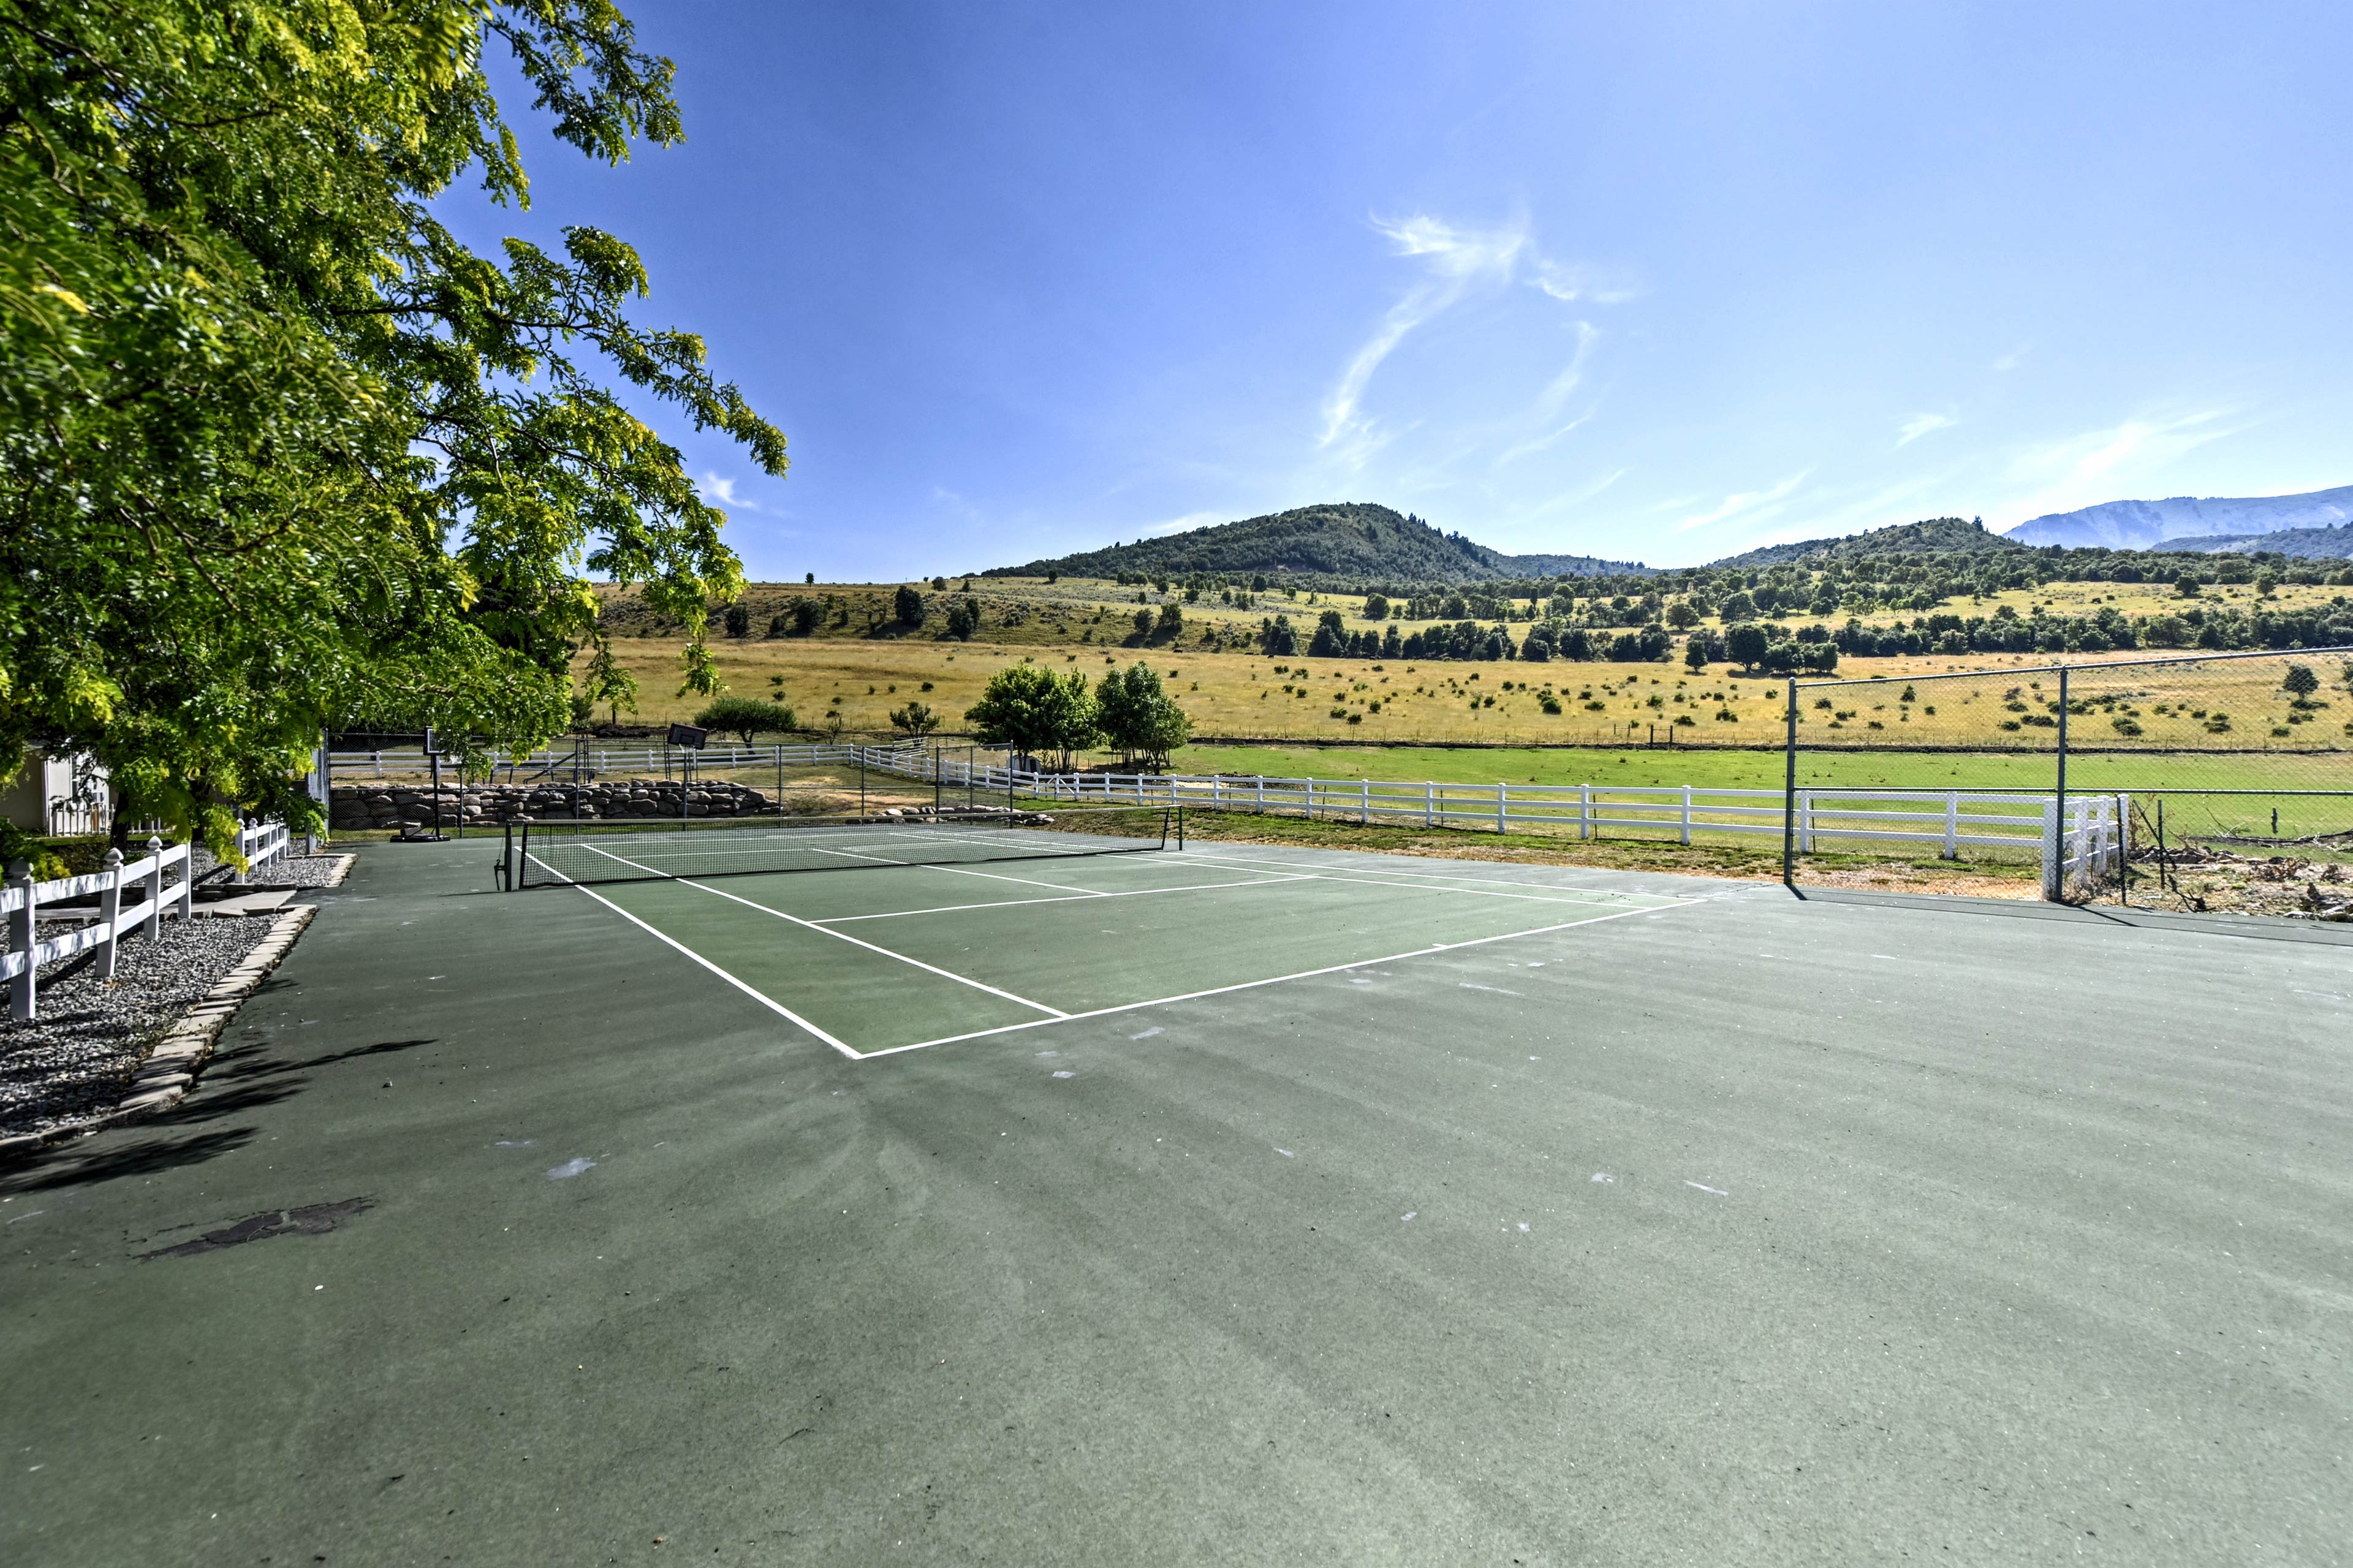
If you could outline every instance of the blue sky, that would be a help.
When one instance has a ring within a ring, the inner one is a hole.
[[[1996,526],[2116,498],[2284,493],[2353,482],[2353,209],[2342,85],[2353,14],[2339,5],[1797,5],[645,4],[628,5],[647,46],[675,59],[689,141],[609,172],[527,134],[534,206],[521,216],[453,198],[446,214],[478,242],[590,222],[638,245],[655,281],[643,318],[704,332],[715,367],[788,434],[793,471],[778,482],[659,409],[645,412],[690,455],[754,576],[870,581],[987,567],[1326,500],[1380,501],[1495,546],[1689,563],[1764,542],[1956,513]]]

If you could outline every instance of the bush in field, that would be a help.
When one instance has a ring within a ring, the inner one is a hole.
[[[2310,699],[2321,685],[2316,672],[2311,667],[2291,663],[2286,668],[2282,683],[2282,688],[2300,701]]]
[[[1190,720],[1166,692],[1157,673],[1140,661],[1123,673],[1115,670],[1104,673],[1094,694],[1095,723],[1106,743],[1122,751],[1132,763],[1139,759],[1155,771],[1166,767],[1169,752],[1190,738]]]
[[[889,712],[889,719],[895,730],[912,738],[935,731],[941,723],[941,716],[926,704],[911,700],[905,706]]]
[[[975,727],[975,737],[982,745],[1003,745],[1030,756],[1059,752],[1066,768],[1070,752],[1090,744],[1096,735],[1095,705],[1082,672],[1057,672],[1039,665],[1023,663],[1002,669],[990,679],[979,700],[965,716]]]
[[[728,637],[739,638],[749,637],[751,631],[751,612],[747,606],[739,603],[726,606],[723,615],[723,622]]]
[[[773,700],[744,697],[723,697],[707,705],[692,721],[697,727],[715,732],[738,734],[747,745],[757,732],[785,733],[798,728],[792,709]]]
[[[921,627],[926,617],[926,607],[922,595],[913,586],[901,585],[894,594],[894,616],[899,623],[913,627]]]

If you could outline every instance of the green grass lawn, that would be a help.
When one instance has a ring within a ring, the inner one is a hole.
[[[1178,752],[1174,764],[1181,772],[1480,784],[1683,785],[1706,788],[1780,789],[1786,760],[1778,750],[1526,748],[1194,746]],[[2353,759],[2333,755],[2303,757],[2258,752],[2115,755],[2083,753],[2070,758],[2070,784],[2104,788],[2337,789],[2353,793]],[[1799,752],[1798,781],[1808,786],[2043,791],[2052,784],[2054,759],[2050,752]]]

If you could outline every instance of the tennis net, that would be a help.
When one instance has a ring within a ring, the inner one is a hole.
[[[671,823],[572,821],[521,822],[509,826],[503,880],[510,889],[806,871],[876,869],[1148,852],[1182,845],[1180,807],[1155,805],[1054,808],[1050,811],[997,808],[840,816],[792,816],[685,819]]]

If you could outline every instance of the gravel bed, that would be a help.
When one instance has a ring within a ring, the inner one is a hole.
[[[111,1110],[122,1099],[128,1079],[161,1034],[267,937],[274,923],[267,918],[164,920],[157,941],[127,932],[119,947],[116,974],[111,981],[100,979],[97,963],[72,958],[45,967],[38,977],[37,1020],[0,1019],[0,1136],[47,1131]]]
[[[344,854],[322,854],[315,856],[290,854],[256,870],[249,879],[256,886],[311,888],[328,886],[348,857]],[[206,849],[198,845],[191,853],[198,880],[203,883],[220,865]]]

